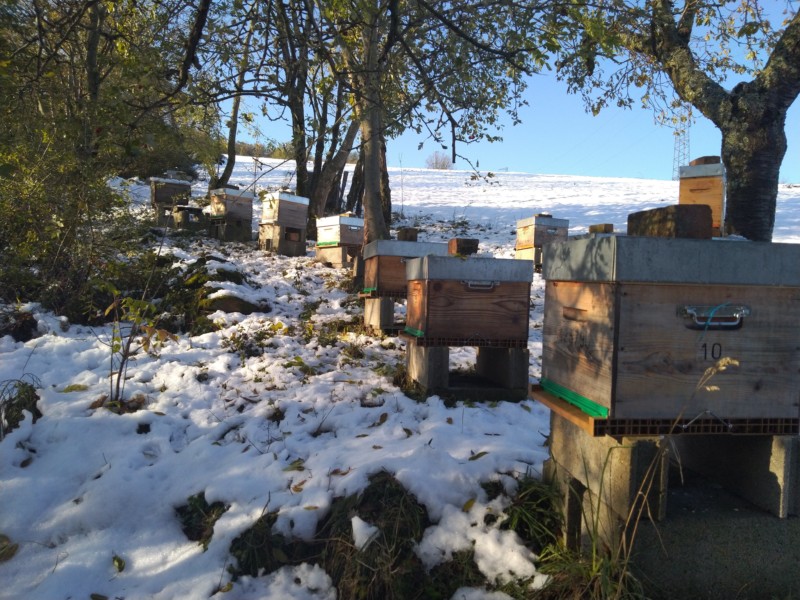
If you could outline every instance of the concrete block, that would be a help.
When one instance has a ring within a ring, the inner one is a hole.
[[[390,298],[365,298],[364,315],[364,323],[366,327],[378,332],[390,329],[394,323],[394,301]]]
[[[697,473],[757,506],[781,518],[798,514],[800,490],[798,478],[798,462],[800,458],[800,438],[793,436],[748,436],[689,435],[674,437],[672,442],[680,465]]]
[[[430,391],[439,390],[447,388],[449,381],[449,347],[421,347],[410,341],[407,345],[406,362],[407,372],[410,378],[418,383],[423,388]]]
[[[529,350],[520,348],[504,348],[478,347],[476,351],[476,370],[479,375],[486,378],[501,387],[511,389],[527,389],[529,385]]]
[[[665,517],[668,467],[667,452],[663,451],[657,438],[630,438],[592,437],[575,425],[555,413],[551,413],[550,449],[552,465],[549,470],[551,480],[559,484],[564,496],[566,517],[575,519],[580,512],[581,525],[566,523],[568,542],[575,543],[578,528],[583,544],[599,539],[614,548],[626,533],[625,526],[631,515],[659,520]]]

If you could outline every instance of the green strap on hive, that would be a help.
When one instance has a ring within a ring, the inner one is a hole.
[[[541,377],[540,382],[541,388],[575,406],[585,413],[594,418],[608,419],[608,408],[600,405],[579,394],[552,381]]]
[[[424,331],[419,330],[405,325],[404,332],[414,336],[421,338],[425,336]]]
[[[377,290],[377,287],[364,287],[362,293],[367,294],[378,291]]]
[[[342,244],[338,241],[334,241],[330,242],[323,242],[319,243],[318,241],[317,245],[319,247],[335,247],[340,245]]]

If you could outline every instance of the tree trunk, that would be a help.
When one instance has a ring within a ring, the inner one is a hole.
[[[359,153],[359,157],[354,169],[353,177],[345,206],[347,212],[351,212],[357,215],[361,215],[361,203],[363,198],[364,188],[363,183],[364,161],[363,146]]]
[[[391,194],[389,182],[388,167],[386,156],[386,143],[385,136],[381,135],[380,171],[381,179],[381,205],[384,221],[388,228],[392,218],[392,211]]]
[[[250,23],[243,47],[244,54],[238,66],[235,94],[232,100],[232,108],[229,126],[227,144],[227,161],[222,173],[219,177],[210,177],[209,190],[227,186],[232,175],[236,160],[236,144],[238,128],[238,121],[241,102],[241,96],[244,86],[245,78],[249,64],[250,49],[256,22],[254,18]]]
[[[697,6],[687,3],[687,10],[676,24],[671,0],[652,0],[653,18],[649,35],[630,37],[631,49],[656,61],[671,79],[675,90],[683,101],[691,104],[712,121],[722,134],[722,160],[726,168],[727,184],[725,226],[727,233],[740,235],[754,241],[771,241],[774,224],[780,166],[787,148],[785,129],[786,112],[800,92],[800,14],[795,14],[777,41],[765,66],[752,81],[739,83],[730,93],[700,68],[689,46]]]
[[[234,169],[236,158],[236,144],[238,125],[238,118],[240,106],[240,95],[235,95],[232,101],[232,110],[229,125],[227,144],[227,157],[225,166],[222,173],[217,177],[212,175],[209,182],[209,191],[215,189],[227,186]]]
[[[785,131],[786,110],[781,110],[778,115],[773,111],[767,111],[758,120],[751,118],[733,119],[721,125],[722,139],[721,156],[725,166],[727,183],[725,228],[727,233],[739,235],[754,241],[771,241],[774,226],[780,168],[787,146]]]
[[[366,39],[362,93],[360,100],[361,136],[364,154],[364,244],[389,237],[389,232],[383,212],[381,188],[381,141],[383,130],[383,106],[380,93],[379,54],[379,18],[370,25]]]
[[[319,217],[324,216],[326,202],[333,186],[337,185],[359,129],[359,124],[353,120],[349,126],[342,144],[333,159],[326,161],[321,168],[310,196],[313,215]]]

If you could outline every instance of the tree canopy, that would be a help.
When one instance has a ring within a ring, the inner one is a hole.
[[[629,107],[638,99],[667,118],[675,107],[687,104],[712,121],[722,134],[721,156],[727,173],[727,200],[726,229],[753,240],[770,241],[774,222],[779,171],[786,149],[785,120],[787,111],[800,92],[800,17],[790,3],[766,5],[756,0],[713,1],[699,0],[652,0],[645,3],[629,0],[606,0],[596,3],[578,3],[556,17],[563,29],[575,32],[560,48],[557,65],[559,75],[566,80],[571,90],[582,93],[590,109],[595,112],[612,102]]]

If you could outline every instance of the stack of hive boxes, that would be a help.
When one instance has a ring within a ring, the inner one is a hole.
[[[340,267],[352,264],[355,259],[360,253],[363,244],[364,230],[364,219],[347,215],[338,215],[316,219],[317,232],[316,255],[318,260]]]
[[[532,260],[537,271],[542,266],[542,247],[551,241],[567,239],[568,235],[569,221],[565,219],[553,218],[551,214],[541,213],[529,218],[517,221],[517,236],[515,248],[515,258],[521,260]]]
[[[220,188],[210,191],[211,202],[210,207],[211,236],[224,241],[252,241],[252,224],[254,193],[230,188]]]
[[[309,199],[304,197],[280,191],[267,194],[263,199],[262,208],[262,217],[259,226],[259,247],[263,250],[268,250],[285,256],[304,256],[306,251],[307,224],[309,204]]]
[[[448,352],[450,346],[476,346],[476,375],[497,385],[502,398],[519,398],[527,396],[529,357],[527,347],[530,304],[530,292],[534,269],[532,261],[487,258],[428,255],[406,262],[407,295],[406,323],[403,335],[409,342],[407,346],[407,368],[410,377],[427,390],[455,389],[450,380]],[[482,388],[480,393],[486,397],[487,390]]]
[[[679,204],[700,204],[710,206],[712,215],[712,232],[715,237],[723,235],[725,189],[724,168],[719,157],[712,157],[701,157],[690,162],[689,166],[682,166],[679,170]]]
[[[187,181],[171,179],[151,177],[149,181],[150,185],[151,199],[151,205],[155,211],[157,220],[157,225],[167,227],[173,224],[172,218],[173,208],[177,206],[184,206],[188,205],[191,195],[191,184]]]

